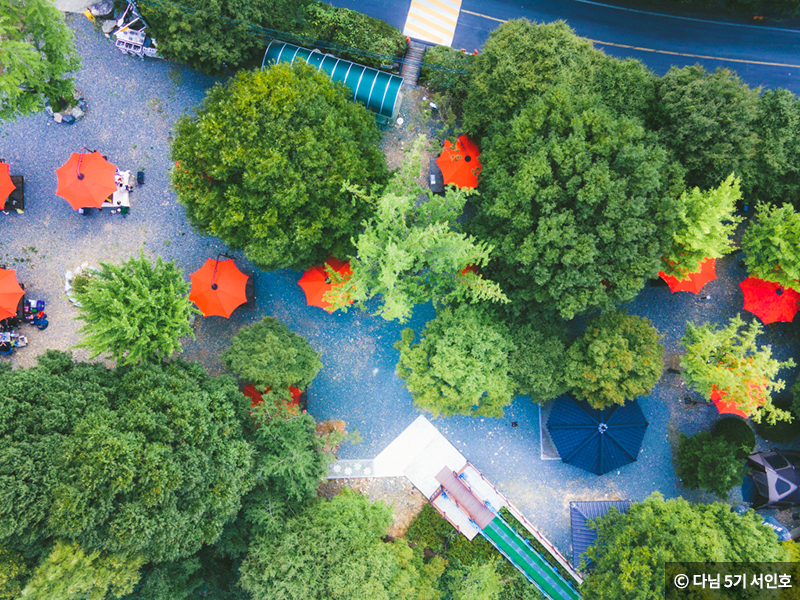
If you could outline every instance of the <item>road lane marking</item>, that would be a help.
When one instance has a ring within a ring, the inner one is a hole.
[[[800,64],[781,63],[730,58],[715,56],[702,55],[655,49],[622,44],[595,40],[588,38],[584,38],[588,41],[598,45],[610,46],[639,51],[691,58],[746,64],[765,66],[783,67],[792,68],[800,68]],[[461,12],[475,16],[503,23],[508,21],[486,15],[465,10]],[[599,4],[586,0],[575,0],[592,4]]]
[[[442,45],[451,46],[461,7],[461,0],[412,0],[403,33],[407,36]]]

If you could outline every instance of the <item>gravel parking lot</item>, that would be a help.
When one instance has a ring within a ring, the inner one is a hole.
[[[214,80],[169,62],[125,57],[83,16],[69,17],[83,61],[76,85],[89,104],[86,118],[71,126],[56,124],[42,114],[0,128],[0,157],[11,164],[11,173],[25,175],[27,209],[23,215],[0,215],[5,233],[1,262],[14,269],[32,297],[46,300],[51,325],[45,332],[30,331],[30,345],[12,356],[14,366],[30,366],[46,348],[69,349],[79,340],[75,311],[64,294],[64,271],[84,262],[116,261],[144,249],[146,253],[177,261],[187,276],[226,247],[217,239],[198,235],[191,229],[169,185],[169,134],[175,118],[197,105]],[[666,374],[652,394],[640,400],[649,424],[639,461],[601,478],[557,461],[540,461],[538,408],[526,398],[517,398],[502,419],[455,417],[433,421],[443,434],[566,553],[569,548],[568,503],[574,500],[625,498],[640,501],[655,490],[670,498],[682,493],[672,467],[670,446],[680,430],[691,433],[708,427],[717,416],[714,410],[700,406],[688,407],[679,402],[685,392],[678,375]],[[256,274],[257,307],[237,310],[229,321],[216,317],[196,321],[197,340],[186,343],[184,357],[202,361],[213,374],[223,371],[217,357],[237,329],[266,315],[275,316],[306,337],[323,355],[324,368],[310,390],[309,411],[318,419],[341,418],[364,437],[361,443],[340,449],[341,458],[372,458],[418,416],[407,391],[393,372],[399,353],[392,347],[404,327],[355,311],[335,315],[307,306],[295,271]],[[649,317],[664,336],[668,360],[675,364],[685,321],[723,320],[740,310],[742,300],[738,284],[745,276],[734,255],[718,261],[719,278],[704,289],[710,301],[691,294],[671,295],[666,287],[649,287],[628,307],[631,313]],[[132,194],[132,211],[126,219],[105,210],[83,218],[56,194],[56,168],[81,147],[99,150],[122,169],[144,170],[147,183]],[[794,325],[780,324],[768,329],[764,339],[781,359],[796,355],[800,319]],[[418,308],[410,325],[418,330],[435,314],[430,306]],[[252,268],[240,255],[233,254],[240,266]],[[783,373],[791,385],[795,373]]]

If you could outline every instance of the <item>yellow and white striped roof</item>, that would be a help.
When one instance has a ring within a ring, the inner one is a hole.
[[[412,0],[404,30],[404,35],[417,39],[441,45],[451,46],[461,7],[461,0]]]

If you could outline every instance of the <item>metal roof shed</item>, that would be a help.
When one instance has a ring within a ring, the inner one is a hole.
[[[300,58],[304,60],[310,65],[329,74],[333,81],[344,83],[353,91],[353,99],[360,102],[386,120],[395,119],[400,106],[401,89],[403,81],[401,77],[336,57],[330,54],[324,54],[316,49],[309,49],[286,43],[271,41],[267,48],[262,63],[262,69],[269,64],[284,62],[293,63],[295,59]]]

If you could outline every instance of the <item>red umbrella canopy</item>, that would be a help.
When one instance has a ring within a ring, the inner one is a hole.
[[[263,392],[259,392],[253,384],[249,384],[243,388],[244,395],[251,399],[251,408],[264,402],[263,395],[273,389],[269,387]],[[299,410],[300,400],[302,393],[296,386],[290,386],[289,390],[292,396],[292,401],[288,403],[288,407]]]
[[[10,194],[17,188],[10,179],[10,172],[8,164],[0,162],[0,209],[5,209],[5,202]]]
[[[455,143],[445,141],[443,152],[436,161],[443,174],[443,180],[445,184],[453,184],[457,187],[475,189],[478,184],[478,175],[483,167],[479,161],[480,151],[476,144],[465,135],[461,135]]]
[[[17,307],[21,298],[23,297],[24,293],[18,282],[15,270],[10,270],[0,269],[0,319],[16,316],[17,311]]]
[[[779,284],[752,277],[748,278],[739,284],[744,294],[744,304],[743,309],[753,313],[761,319],[764,324],[775,322],[791,322],[798,310],[798,301],[800,301],[800,293],[791,288],[785,288]]]
[[[57,170],[58,182],[57,194],[69,202],[74,209],[89,207],[100,208],[105,200],[117,190],[114,178],[117,167],[109,162],[98,152],[94,152],[87,154],[73,153],[68,161]]]
[[[717,259],[711,258],[706,258],[700,265],[700,270],[686,275],[683,279],[668,275],[663,271],[659,272],[659,276],[666,282],[673,293],[683,291],[698,294],[705,284],[716,279],[715,264]]]
[[[716,385],[712,387],[712,391],[710,398],[714,403],[720,414],[731,414],[739,416],[743,418],[748,418],[748,415],[738,408],[737,404],[734,401],[726,402],[723,398],[728,395],[728,391],[718,391]],[[753,391],[753,394],[758,394],[760,398],[760,405],[764,400],[764,390],[755,384],[751,384],[750,386]]]
[[[205,316],[222,316],[228,318],[236,308],[247,301],[245,290],[248,276],[241,272],[232,260],[221,261],[208,258],[203,267],[191,275],[191,291],[188,299],[194,302]]]
[[[333,288],[333,284],[329,280],[325,268],[326,264],[342,276],[346,276],[352,274],[352,270],[348,261],[343,262],[334,258],[330,258],[324,264],[313,267],[305,272],[298,283],[305,293],[308,306],[316,306],[332,312],[331,304],[324,300],[324,295]]]

